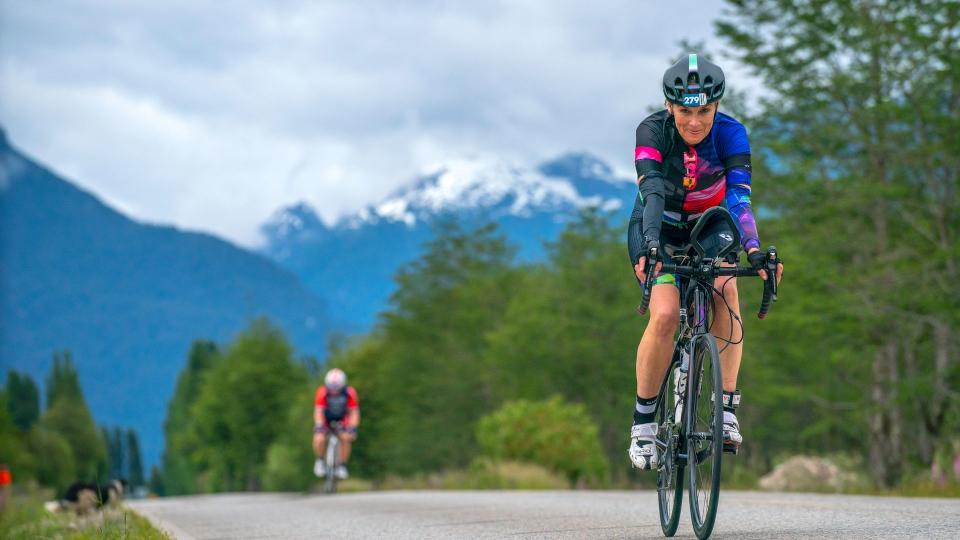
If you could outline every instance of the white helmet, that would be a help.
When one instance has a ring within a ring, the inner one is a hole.
[[[339,390],[345,387],[347,383],[347,378],[345,373],[340,368],[333,368],[326,373],[325,380],[325,386],[332,390]]]

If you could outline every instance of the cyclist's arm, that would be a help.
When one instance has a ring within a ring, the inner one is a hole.
[[[644,241],[642,233],[642,228],[644,207],[641,196],[638,194],[636,198],[635,203],[628,226],[628,253],[632,265],[636,265],[640,257],[645,255],[646,242]]]
[[[324,413],[326,406],[326,389],[322,386],[316,391],[315,402],[315,406],[314,415],[315,425],[323,425],[325,422],[325,417]]]
[[[347,387],[347,413],[345,421],[345,426],[354,429],[358,427],[360,421],[359,404],[358,395],[353,387]]]
[[[745,155],[746,167],[739,165],[727,171],[726,178],[726,192],[724,198],[727,207],[734,219],[740,233],[742,247],[748,252],[759,249],[760,245],[756,223],[751,204],[751,177],[749,168],[749,155]]]
[[[638,241],[642,243],[641,252],[645,248],[647,241],[659,239],[665,203],[665,189],[662,168],[663,157],[660,148],[663,147],[661,129],[653,122],[645,121],[638,126],[636,133],[635,162],[639,192],[638,202],[642,207],[642,215]],[[631,256],[633,264],[637,262],[633,252],[633,245],[631,241]],[[636,233],[631,226],[632,235]],[[635,205],[635,214],[637,209]]]
[[[752,210],[751,197],[751,180],[752,170],[750,148],[746,130],[741,124],[737,123],[726,130],[721,137],[721,143],[723,147],[722,158],[725,169],[726,180],[724,202],[733,217],[741,237],[741,244],[745,252],[749,252],[760,248],[760,243],[755,218]]]

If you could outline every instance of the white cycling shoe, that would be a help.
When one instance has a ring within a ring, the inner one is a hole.
[[[654,422],[649,423],[633,425],[631,429],[631,438],[630,445],[628,449],[628,455],[633,466],[642,470],[653,470],[658,468],[658,453],[656,443],[656,437],[658,430],[658,425]]]
[[[314,473],[316,477],[321,478],[325,477],[327,473],[326,466],[324,460],[320,459],[316,459],[314,466]]]
[[[349,476],[347,469],[344,465],[339,465],[334,469],[334,474],[338,480],[346,480]]]
[[[739,429],[739,424],[735,414],[728,411],[724,411],[723,416],[723,433],[724,451],[730,453],[737,454],[743,439]]]

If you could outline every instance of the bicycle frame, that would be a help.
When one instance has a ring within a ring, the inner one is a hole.
[[[696,337],[709,333],[709,323],[708,294],[712,294],[712,288],[708,291],[705,285],[695,279],[683,278],[678,280],[682,306],[690,306],[690,310],[686,307],[680,307],[680,317],[679,334],[676,340],[671,361],[663,378],[658,395],[664,395],[663,389],[669,384],[671,375],[675,368],[680,368],[680,372],[689,382],[691,370],[698,370],[702,367],[694,364],[697,360],[693,357],[690,347]],[[693,430],[692,420],[689,414],[688,399],[689,392],[686,386],[680,392],[671,416],[676,419],[676,407],[680,405],[683,414],[678,425],[681,429],[673,436],[678,436],[680,444],[673,447],[679,452],[672,457],[677,459],[679,465],[686,465],[689,457],[685,454],[687,435]],[[688,359],[687,366],[683,366],[682,359],[685,351]],[[689,310],[693,312],[693,324],[688,324],[690,316]],[[685,301],[692,293],[692,299],[689,303]],[[667,404],[658,404],[659,407]]]
[[[325,461],[327,469],[326,479],[324,483],[324,491],[329,494],[335,493],[337,484],[336,471],[341,462],[340,457],[340,446],[341,442],[339,433],[341,425],[338,421],[332,424],[327,436]]]
[[[339,464],[339,448],[340,442],[339,437],[336,433],[331,433],[327,441],[326,458],[326,463],[328,467],[332,468]]]

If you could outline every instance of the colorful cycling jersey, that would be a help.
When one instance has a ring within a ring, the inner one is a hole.
[[[751,167],[749,143],[745,127],[731,116],[717,112],[710,133],[697,145],[689,146],[682,139],[676,128],[673,116],[666,109],[648,116],[636,129],[635,163],[640,193],[639,202],[645,206],[649,201],[653,215],[643,212],[642,234],[646,238],[659,238],[660,222],[682,228],[709,208],[724,204],[733,216],[739,230],[744,250],[759,248],[760,244],[751,205]],[[662,220],[654,218],[662,208]],[[631,258],[634,251],[631,239]]]
[[[343,391],[336,393],[330,393],[325,386],[320,386],[317,390],[315,398],[315,404],[317,408],[323,409],[325,417],[328,421],[336,421],[344,419],[348,412],[359,408],[358,396],[354,388],[349,386]]]

